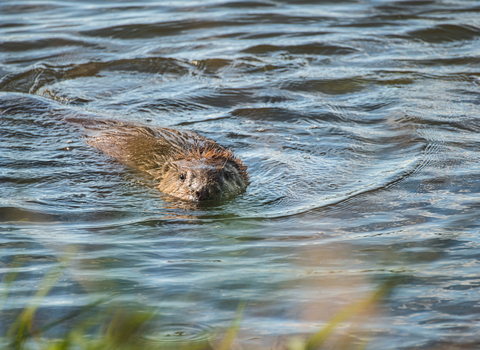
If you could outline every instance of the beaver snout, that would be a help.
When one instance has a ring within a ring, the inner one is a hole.
[[[208,192],[206,189],[199,189],[201,190],[196,190],[194,193],[194,198],[195,196],[196,200],[204,200],[208,198],[209,197]]]
[[[211,184],[205,185],[200,184],[196,186],[192,186],[191,190],[192,192],[192,196],[195,200],[200,201],[207,200],[215,198],[218,194],[219,191],[217,187]]]

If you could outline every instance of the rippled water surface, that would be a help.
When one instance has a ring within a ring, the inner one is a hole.
[[[371,349],[474,349],[480,347],[480,243],[479,236],[480,188],[480,1],[464,0],[389,1],[385,0],[292,1],[45,1],[3,0],[0,5],[0,271],[3,275],[16,256],[25,258],[1,317],[5,324],[26,304],[42,277],[70,248],[76,251],[70,266],[39,309],[41,317],[55,319],[97,297],[119,290],[122,303],[160,308],[163,317],[153,338],[198,339],[211,330],[229,326],[240,302],[246,301],[239,342],[246,348],[269,348],[282,337],[313,333],[338,312],[373,290],[391,276],[406,277],[387,299],[381,310],[348,334]],[[248,167],[251,182],[246,192],[229,201],[195,206],[166,196],[151,186],[148,176],[116,162],[85,144],[78,130],[46,114],[44,106],[156,126],[167,126],[196,132],[234,150]]]

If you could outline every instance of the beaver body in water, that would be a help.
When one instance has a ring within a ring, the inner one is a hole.
[[[157,181],[159,190],[174,197],[189,201],[203,201],[229,198],[244,191],[248,184],[248,174],[245,166],[240,159],[234,156],[233,152],[204,137],[191,132],[159,127],[155,127],[103,118],[76,110],[58,106],[47,100],[29,95],[9,94],[0,97],[0,114],[19,109],[25,110],[26,98],[32,107],[53,119],[72,124],[81,128],[86,139],[86,143],[120,162],[150,174]]]
[[[233,152],[220,146],[215,142],[192,132],[184,131],[168,128],[154,127],[111,120],[73,117],[64,121],[81,125],[84,130],[87,144],[123,163],[147,173],[154,177],[158,182],[158,190],[181,199],[191,201],[200,201],[216,199],[224,199],[243,192],[248,184],[248,176],[246,167],[240,159],[234,156]]]

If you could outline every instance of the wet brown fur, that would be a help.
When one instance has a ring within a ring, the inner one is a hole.
[[[177,160],[181,159],[188,160],[196,159],[197,160],[203,159],[207,161],[212,160],[221,160],[227,162],[231,162],[236,164],[239,170],[243,172],[245,177],[248,179],[247,167],[239,158],[235,156],[232,150],[222,148],[215,143],[213,144],[209,144],[205,147],[199,146],[186,149],[183,154],[179,154]]]
[[[120,162],[150,174],[158,183],[157,187],[162,191],[173,196],[190,201],[227,198],[245,191],[248,184],[248,177],[247,168],[239,158],[235,157],[232,151],[224,148],[213,141],[191,132],[167,128],[154,127],[104,118],[100,118],[96,115],[57,105],[46,99],[31,95],[10,93],[0,95],[0,113],[13,112],[24,109],[27,105],[42,115],[46,115],[49,119],[74,125],[82,130],[88,144],[100,151]]]
[[[129,123],[106,120],[81,120],[77,118],[68,121],[82,124],[84,129],[88,144],[121,162],[138,169],[151,175],[158,181],[158,188],[163,192],[185,200],[198,201],[227,198],[244,191],[248,183],[247,166],[229,149],[224,148],[213,141],[191,132],[167,128],[155,128]],[[180,175],[186,177],[182,181]]]

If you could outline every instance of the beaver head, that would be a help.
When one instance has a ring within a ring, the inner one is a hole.
[[[170,161],[163,170],[163,175],[158,186],[161,191],[184,200],[197,201],[224,199],[244,191],[248,183],[248,176],[246,172],[246,168],[240,160],[234,157],[232,151],[221,149],[213,149],[209,149],[195,150],[195,152],[189,152],[183,157],[179,159]]]

